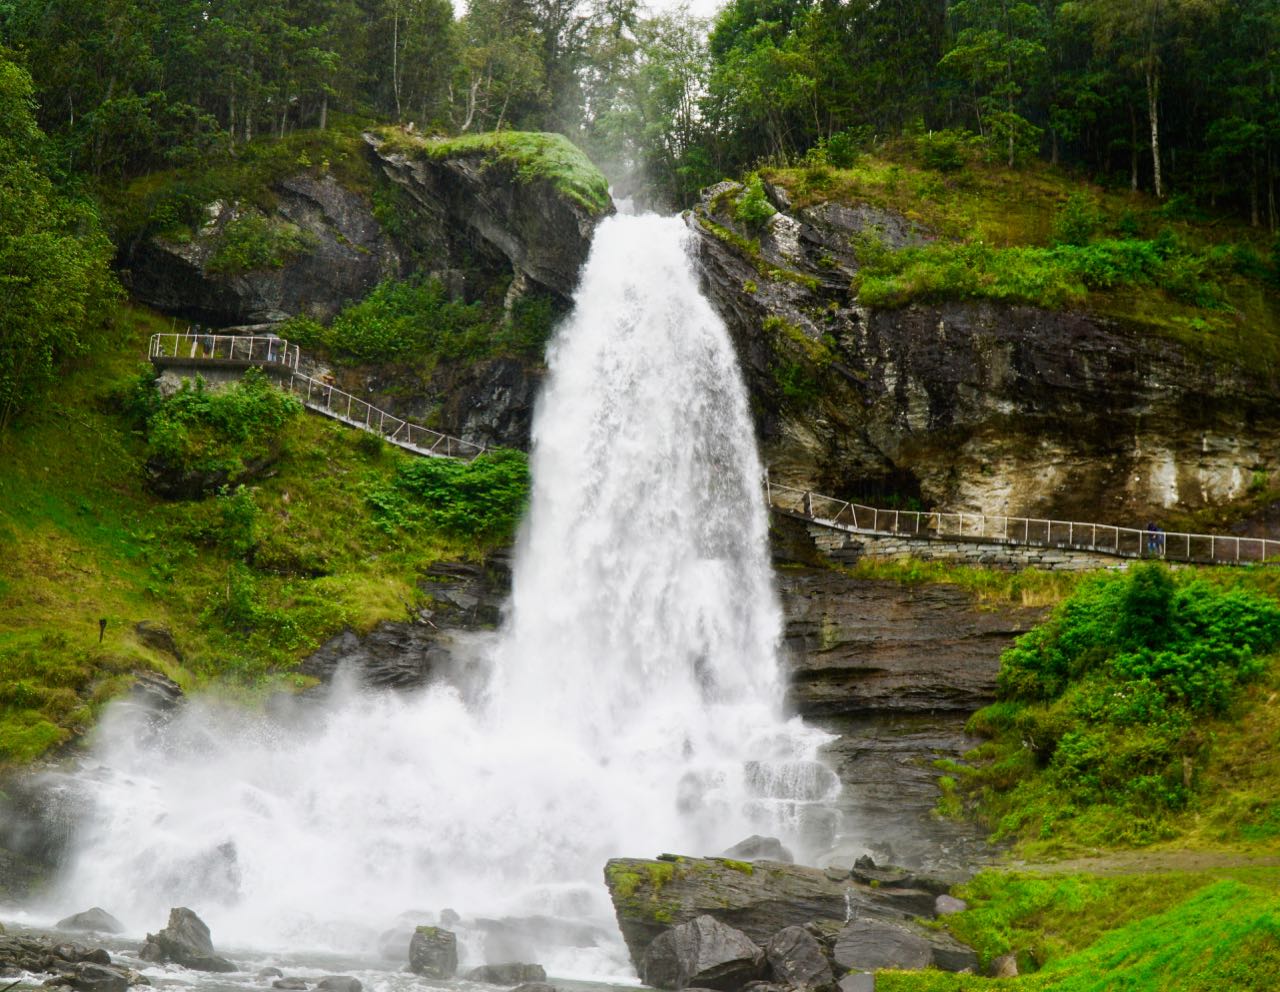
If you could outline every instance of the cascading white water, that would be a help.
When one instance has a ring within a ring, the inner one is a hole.
[[[587,919],[614,933],[601,868],[611,856],[652,856],[662,851],[714,855],[751,832],[774,832],[795,843],[806,811],[830,800],[835,778],[814,760],[823,736],[781,716],[777,652],[781,619],[771,585],[761,480],[744,390],[725,328],[697,289],[679,219],[614,217],[600,225],[572,314],[551,346],[549,378],[535,418],[532,504],[518,547],[508,622],[487,651],[490,675],[480,698],[467,701],[446,685],[411,696],[377,695],[340,685],[323,706],[285,724],[199,701],[154,735],[124,710],[109,716],[87,772],[93,810],[62,890],[67,909],[102,904],[137,929],[159,926],[171,905],[188,904],[206,917],[220,943],[265,947],[344,947],[369,941],[401,912],[454,908],[465,917],[534,914]],[[627,968],[615,938],[602,949],[542,956],[555,972],[623,973]]]

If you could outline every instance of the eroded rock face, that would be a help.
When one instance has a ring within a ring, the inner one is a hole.
[[[213,326],[270,324],[301,313],[317,319],[329,319],[348,302],[360,299],[382,280],[401,271],[400,253],[375,219],[365,196],[345,187],[329,174],[318,176],[303,173],[283,180],[274,186],[275,208],[268,218],[249,206],[221,201],[207,206],[207,220],[195,237],[183,242],[153,235],[128,246],[122,255],[123,279],[133,296],[160,310]],[[227,232],[237,224],[264,223],[274,225],[297,247],[271,264],[251,271],[219,270],[219,251]]]
[[[557,191],[551,182],[543,180],[521,181],[515,165],[501,162],[489,163],[474,155],[440,159],[400,154],[371,134],[365,136],[385,176],[403,189],[428,217],[438,220],[441,231],[465,229],[471,246],[505,259],[519,280],[528,280],[569,301],[589,249],[592,234],[602,215],[597,215]]]
[[[689,217],[708,294],[729,323],[748,382],[773,479],[786,484],[833,494],[887,491],[953,509],[1121,523],[1141,522],[1169,507],[1198,508],[1243,496],[1254,476],[1280,455],[1280,413],[1274,403],[1274,372],[1251,366],[1246,354],[1235,365],[1208,359],[1146,328],[1081,312],[1057,312],[979,302],[915,305],[897,310],[866,310],[851,295],[850,280],[858,268],[851,244],[870,229],[894,246],[930,238],[900,215],[863,205],[821,205],[775,216],[761,233],[738,228],[731,215],[733,190],[714,187]],[[742,251],[740,239],[759,237],[759,260]],[[806,369],[786,392],[780,371]],[[787,272],[787,277],[770,277],[761,267]]]

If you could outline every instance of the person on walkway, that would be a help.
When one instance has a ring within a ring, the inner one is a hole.
[[[813,514],[812,509],[812,496],[810,491],[805,491],[802,502],[803,514],[807,517],[812,518]]]
[[[1159,540],[1157,523],[1150,520],[1146,528],[1147,534],[1147,553],[1154,554],[1157,549]]]

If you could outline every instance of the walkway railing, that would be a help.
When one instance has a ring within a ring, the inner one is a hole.
[[[767,482],[769,502],[776,508],[825,527],[851,532],[929,540],[968,541],[1074,550],[1126,558],[1152,558],[1199,564],[1257,563],[1280,560],[1280,541],[1256,538],[1157,531],[1085,522],[977,513],[880,509]]]
[[[470,460],[486,450],[484,445],[466,441],[397,417],[331,384],[312,378],[299,371],[300,355],[299,347],[275,336],[220,335],[188,332],[152,335],[148,356],[154,364],[207,364],[237,367],[253,365],[277,370],[282,388],[298,397],[307,408],[352,426],[380,436],[389,443],[420,455]]]
[[[156,364],[198,362],[223,363],[240,363],[256,365],[276,365],[297,370],[300,357],[299,348],[276,336],[253,336],[221,335],[188,331],[184,333],[164,333],[151,335],[148,358]]]

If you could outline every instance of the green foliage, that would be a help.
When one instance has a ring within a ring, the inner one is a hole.
[[[769,219],[777,212],[766,196],[762,179],[758,173],[753,173],[747,179],[740,197],[734,209],[734,219],[750,228],[762,228]]]
[[[239,213],[221,229],[216,248],[205,266],[212,273],[238,274],[266,269],[283,267],[289,260],[302,254],[314,246],[313,237],[294,224],[275,218],[269,218],[256,211]]]
[[[612,205],[607,179],[582,151],[561,134],[513,131],[499,131],[467,135],[446,139],[421,139],[397,130],[383,129],[379,134],[393,149],[432,159],[474,157],[489,165],[502,164],[512,167],[519,182],[549,181],[564,195],[593,214],[604,214]]]
[[[1173,299],[1211,308],[1220,304],[1224,294],[1218,278],[1222,263],[1214,255],[1196,253],[1175,239],[1139,240],[1106,239],[1084,244],[1061,244],[1051,248],[1023,247],[997,248],[981,242],[956,244],[943,242],[891,251],[862,242],[859,246],[860,272],[853,285],[865,305],[895,307],[918,300],[985,299],[1055,308],[1082,304],[1092,293],[1136,286],[1158,288]]]
[[[543,295],[528,295],[516,301],[509,319],[497,307],[480,302],[469,304],[452,298],[440,280],[417,278],[403,281],[391,280],[379,284],[367,297],[341,311],[328,327],[307,318],[293,318],[280,333],[305,347],[322,348],[340,362],[351,364],[437,359],[473,361],[503,355],[540,357],[553,328],[557,313],[551,300]]]
[[[0,48],[0,431],[42,395],[68,361],[85,353],[101,336],[100,332],[119,291],[108,267],[114,252],[101,229],[97,213],[85,199],[56,189],[41,155],[45,141],[33,118],[32,82],[26,72],[7,59]]]
[[[967,163],[967,151],[972,142],[972,136],[962,131],[952,130],[925,133],[916,139],[916,153],[923,167],[944,173],[954,173],[964,168]]]
[[[513,536],[528,500],[529,480],[527,459],[520,451],[499,449],[484,454],[469,462],[441,459],[423,458],[403,465],[391,485],[371,488],[365,494],[382,526],[389,531],[402,530],[413,532],[420,529],[455,536],[488,540],[507,540]]]
[[[980,806],[999,834],[1050,836],[1076,818],[1070,829],[1101,830],[1104,842],[1144,843],[1165,834],[1167,814],[1185,807],[1195,794],[1194,770],[1202,760],[1205,743],[1198,721],[1227,713],[1243,687],[1264,675],[1268,654],[1280,646],[1280,607],[1273,599],[1242,587],[1223,587],[1193,577],[1173,579],[1161,565],[1143,563],[1124,576],[1100,576],[1084,582],[1047,622],[1022,637],[1003,657],[998,682],[999,702],[974,716],[970,729],[993,739],[978,752],[983,762],[970,776],[969,786],[980,793]]]
[[[1097,203],[1087,194],[1077,192],[1071,194],[1059,210],[1054,220],[1053,239],[1056,244],[1062,245],[1083,246],[1089,243],[1101,227],[1104,219],[1102,212]]]
[[[291,421],[302,413],[301,402],[275,388],[262,370],[251,367],[239,382],[219,390],[209,389],[201,378],[184,382],[179,390],[155,406],[145,422],[147,461],[155,473],[176,477],[196,476],[211,484],[234,483],[256,463],[276,457]],[[139,389],[153,389],[151,385],[142,383]],[[146,407],[150,401],[143,400],[140,405]]]

